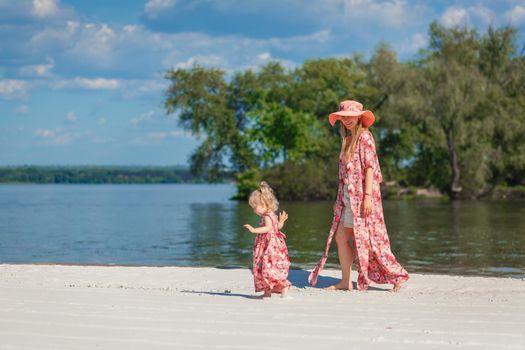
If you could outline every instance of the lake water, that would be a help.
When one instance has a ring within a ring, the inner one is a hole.
[[[233,185],[0,185],[0,263],[43,263],[203,266],[250,266],[254,236],[242,228],[244,223],[258,224],[259,220],[246,203],[228,200],[235,192]],[[454,274],[525,277],[525,201],[481,201],[445,202],[432,200],[422,201],[396,201],[384,201],[385,216],[394,254],[409,272],[424,272]],[[280,207],[291,215],[282,231],[288,235],[287,242],[294,268],[312,268],[320,257],[330,225],[333,202],[282,202]],[[338,259],[334,242],[327,266],[336,268]]]

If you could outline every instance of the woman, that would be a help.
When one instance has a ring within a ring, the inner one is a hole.
[[[319,274],[325,264],[332,239],[335,234],[342,277],[340,282],[325,289],[330,290],[352,290],[351,275],[353,256],[349,241],[353,236],[353,244],[358,275],[357,285],[359,290],[363,291],[367,289],[371,282],[384,284],[389,283],[393,285],[392,292],[398,292],[401,286],[409,277],[407,272],[397,261],[391,251],[390,244],[384,220],[380,189],[380,184],[383,180],[376,152],[374,138],[368,129],[373,123],[375,118],[372,112],[364,110],[359,102],[346,100],[340,103],[340,110],[329,115],[329,121],[333,126],[338,119],[341,123],[340,130],[342,143],[339,158],[339,189],[335,205],[332,225],[323,256],[309,277],[310,284],[315,285]]]

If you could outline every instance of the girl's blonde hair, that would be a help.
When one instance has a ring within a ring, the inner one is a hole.
[[[251,193],[249,197],[249,205],[253,208],[258,204],[263,204],[268,210],[273,212],[277,211],[279,203],[273,192],[272,188],[264,181],[262,181],[259,186],[259,188]]]
[[[340,158],[346,160],[344,161],[349,161],[354,154],[357,143],[362,132],[368,130],[362,126],[360,118],[355,129],[355,134],[352,138],[352,132],[346,128],[342,122],[340,122],[340,128],[339,130],[341,138],[342,145],[341,146]]]

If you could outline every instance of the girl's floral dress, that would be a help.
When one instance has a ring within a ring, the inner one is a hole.
[[[253,271],[254,283],[256,292],[270,290],[275,293],[279,293],[285,288],[292,285],[287,279],[290,265],[288,250],[285,241],[286,236],[278,230],[278,220],[276,215],[272,213],[263,216],[259,226],[265,226],[264,217],[268,216],[272,223],[272,231],[262,234],[257,234],[254,244],[253,263]]]
[[[409,277],[408,273],[397,261],[391,250],[390,243],[384,220],[380,188],[380,184],[383,180],[376,152],[375,144],[372,134],[368,131],[364,131],[360,136],[353,158],[347,162],[340,160],[339,167],[339,176],[340,180],[332,224],[323,256],[309,277],[310,284],[314,286],[317,282],[317,277],[323,268],[327,258],[331,242],[339,224],[344,205],[343,199],[344,195],[343,190],[346,183],[351,200],[354,228],[354,252],[358,276],[357,284],[359,290],[366,290],[371,282],[392,284],[406,281]],[[372,210],[369,216],[365,217],[362,210],[362,204],[364,196],[365,171],[368,167],[373,169],[372,199]]]

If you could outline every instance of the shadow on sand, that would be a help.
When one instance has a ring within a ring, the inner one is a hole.
[[[288,279],[294,287],[300,288],[311,287],[308,282],[308,279],[310,272],[306,270],[300,269],[290,269],[289,272]],[[339,279],[331,277],[322,276],[318,276],[318,281],[315,287],[311,288],[322,288],[338,283]]]
[[[309,271],[301,269],[290,269],[288,278],[294,287],[301,288],[309,287],[321,289],[338,283],[341,279],[337,278],[319,275],[317,283],[315,287],[311,287],[308,282]],[[388,289],[369,286],[368,291],[388,291]],[[353,286],[354,290],[357,290],[357,283],[353,281]]]
[[[215,296],[223,296],[236,297],[240,297],[248,299],[261,299],[261,297],[257,295],[252,295],[236,293],[232,293],[228,291],[222,292],[216,292],[200,291],[186,290],[182,290],[181,293],[182,293],[203,294]]]
[[[325,276],[318,276],[318,280],[315,287],[311,287],[308,282],[309,271],[301,269],[290,269],[288,277],[288,280],[292,283],[293,287],[300,288],[312,288],[321,289],[338,283],[341,279]],[[183,290],[182,293],[204,294],[208,295],[217,296],[240,297],[250,299],[261,299],[261,296],[257,295],[253,295],[236,293],[226,290],[223,292],[198,291],[192,290]],[[368,291],[388,291],[388,289],[369,286]],[[353,282],[353,286],[354,290],[357,290],[357,286],[356,282]]]

